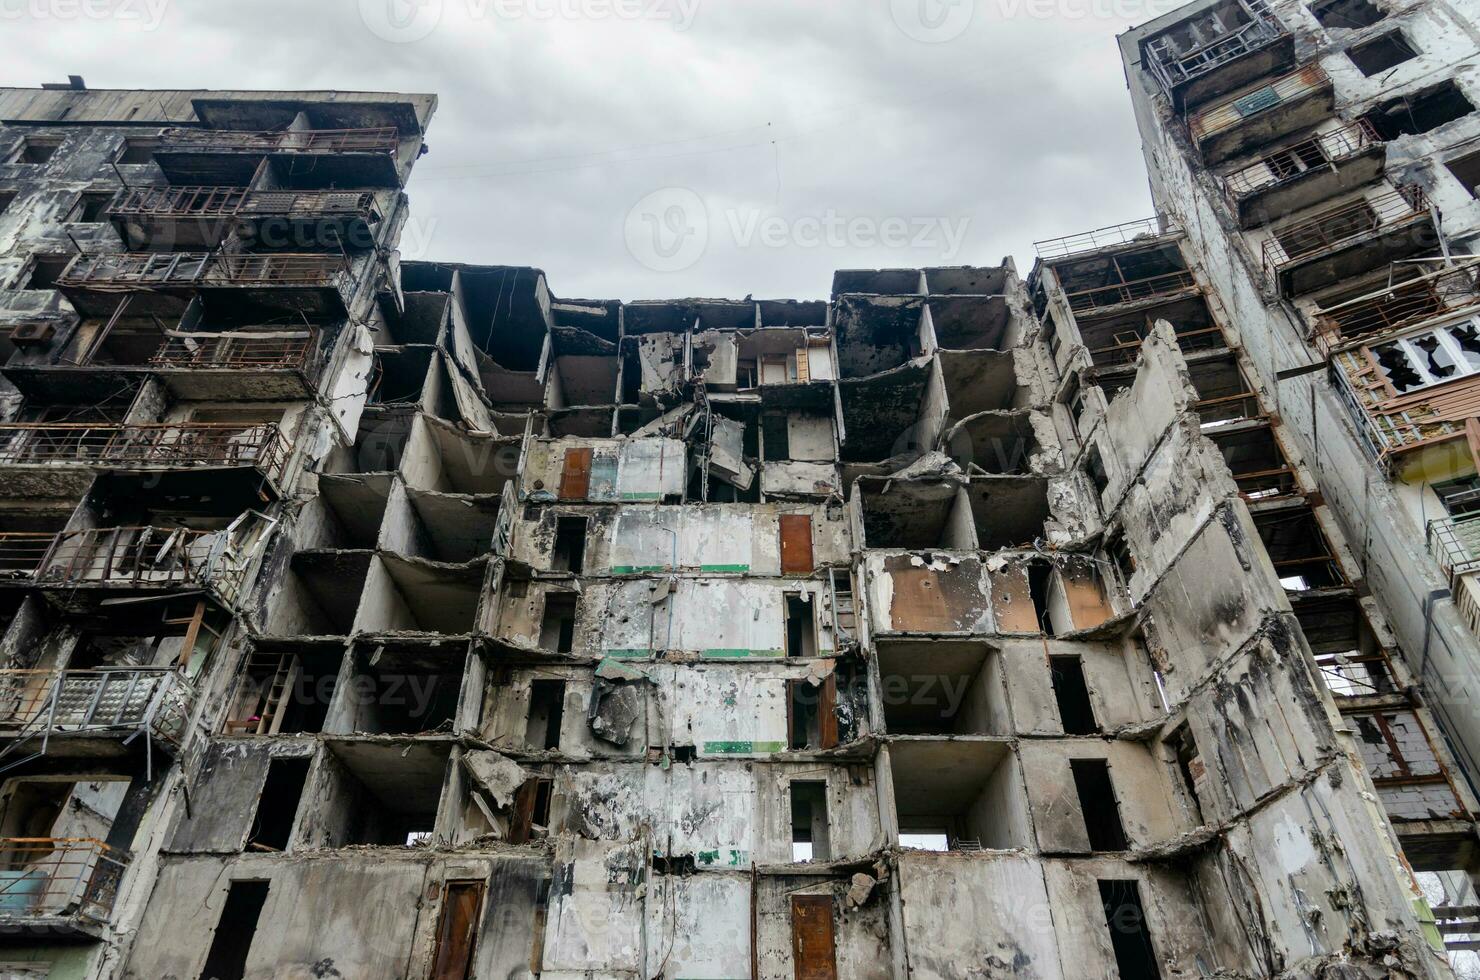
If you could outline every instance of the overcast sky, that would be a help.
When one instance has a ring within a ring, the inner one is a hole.
[[[29,86],[81,73],[92,88],[213,88],[364,89],[437,93],[441,101],[409,188],[416,220],[402,242],[407,258],[540,266],[559,296],[626,299],[692,296],[824,297],[835,268],[997,263],[1010,253],[1026,275],[1034,241],[1150,214],[1144,170],[1114,36],[1174,4],[1167,0],[0,0],[3,84]]]

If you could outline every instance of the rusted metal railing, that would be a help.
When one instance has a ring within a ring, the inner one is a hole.
[[[228,333],[198,334],[179,334],[170,336],[148,362],[154,367],[175,369],[282,370],[310,371],[317,359],[318,342],[314,331],[304,331],[288,334],[277,332],[259,336],[247,331]]]
[[[1429,320],[1480,308],[1480,261],[1471,260],[1466,263],[1395,283],[1387,289],[1317,310],[1313,315],[1313,338],[1320,349],[1327,355],[1343,341],[1372,334],[1417,327]]]
[[[300,215],[318,217],[367,213],[374,207],[374,196],[371,192],[312,190],[249,190],[243,187],[221,186],[154,186],[129,188],[122,191],[108,209],[114,217],[223,217]]]
[[[0,425],[0,465],[31,464],[79,464],[154,467],[229,466],[250,465],[272,476],[278,475],[289,454],[289,444],[277,424],[190,423],[141,425],[69,423],[15,423]]]
[[[128,861],[124,854],[99,840],[90,838],[18,838],[0,838],[0,920],[78,917],[105,923],[111,915]]]
[[[1103,347],[1089,349],[1089,353],[1094,364],[1101,367],[1119,364],[1129,364],[1135,360],[1144,342],[1144,337],[1138,337]],[[1178,332],[1176,336],[1180,348],[1185,351],[1224,346],[1226,342],[1219,327],[1210,327]]]
[[[307,253],[112,253],[78,254],[57,279],[58,288],[117,290],[141,287],[244,286],[294,286],[334,288],[340,285],[347,272],[347,261],[339,255]]]
[[[1141,238],[1158,236],[1171,233],[1176,228],[1166,216],[1154,216],[1129,222],[1099,228],[1063,237],[1036,241],[1033,246],[1039,258],[1054,259],[1090,253],[1103,249],[1132,243]]]
[[[187,726],[191,690],[175,667],[120,667],[56,671],[29,669],[0,670],[0,730],[35,734],[149,730],[153,736],[176,746],[182,741]]]
[[[1257,90],[1213,106],[1189,117],[1189,126],[1193,139],[1198,142],[1234,128],[1247,119],[1273,108],[1302,98],[1331,84],[1326,72],[1315,62],[1284,76]]]
[[[0,579],[30,579],[37,572],[55,540],[55,532],[2,532],[0,536]]]
[[[1423,190],[1416,185],[1405,185],[1396,190],[1376,197],[1359,199],[1319,213],[1296,223],[1274,230],[1263,246],[1263,263],[1267,275],[1273,282],[1285,266],[1323,253],[1361,238],[1371,232],[1429,216],[1429,201]]]
[[[1197,285],[1191,273],[1186,270],[1067,293],[1066,297],[1071,309],[1077,313],[1086,313],[1103,308],[1179,294]]]
[[[1243,56],[1268,46],[1286,35],[1286,31],[1278,21],[1264,11],[1250,10],[1251,20],[1225,31],[1195,47],[1180,49],[1168,38],[1154,38],[1148,43],[1146,63],[1155,78],[1168,91],[1183,83],[1199,77]]]
[[[1321,134],[1288,146],[1226,176],[1223,181],[1228,195],[1235,205],[1242,199],[1297,181],[1313,170],[1331,169],[1337,164],[1384,142],[1369,122],[1360,119],[1337,130]]]
[[[395,127],[353,129],[286,131],[248,131],[172,128],[164,130],[161,135],[161,143],[164,149],[194,149],[204,151],[246,152],[280,152],[363,153],[370,152],[395,153],[399,147],[399,134]]]

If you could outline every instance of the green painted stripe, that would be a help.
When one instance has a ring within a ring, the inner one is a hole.
[[[754,754],[779,752],[785,750],[785,743],[778,741],[763,741],[737,740],[735,741],[719,741],[703,743],[703,751],[708,754]]]
[[[778,649],[770,650],[755,650],[743,648],[712,648],[701,651],[701,656],[708,658],[721,659],[776,658],[781,658],[784,652]]]
[[[641,659],[646,658],[652,655],[652,650],[641,648],[632,648],[630,649],[609,649],[603,652],[605,656],[615,659]]]
[[[630,565],[613,565],[611,569],[612,574],[629,574],[638,573],[661,572],[669,570],[669,566],[661,565],[642,566]]]
[[[660,499],[660,494],[656,492],[623,492],[620,496],[623,501],[650,501]]]
[[[749,564],[717,564],[715,565],[701,565],[699,570],[707,572],[749,572],[751,567]]]

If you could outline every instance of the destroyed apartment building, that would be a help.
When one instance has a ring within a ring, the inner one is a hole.
[[[434,96],[344,92],[90,91],[80,79],[0,96],[0,978],[480,978],[730,980],[1462,977],[1480,947],[1471,716],[1428,663],[1480,670],[1480,649],[1444,579],[1480,569],[1435,563],[1412,516],[1440,457],[1472,475],[1465,423],[1384,453],[1351,413],[1397,407],[1343,396],[1344,339],[1294,336],[1290,289],[1338,289],[1353,266],[1332,258],[1253,283],[1231,236],[1285,210],[1386,177],[1375,149],[1365,171],[1274,180],[1245,209],[1215,188],[1178,115],[1233,97],[1254,120],[1275,104],[1239,93],[1305,59],[1338,57],[1299,10],[1224,2],[1175,12],[1125,39],[1162,217],[1043,243],[1026,279],[1013,265],[838,271],[828,300],[570,300],[533,267],[400,261],[406,180],[425,147]],[[1423,289],[1469,267],[1433,211],[1433,248],[1394,287]],[[1224,142],[1231,155],[1298,132],[1262,124]],[[1345,303],[1394,308],[1365,280]],[[1441,345],[1466,365],[1464,333],[1451,326]],[[1332,127],[1330,93],[1304,127]]]

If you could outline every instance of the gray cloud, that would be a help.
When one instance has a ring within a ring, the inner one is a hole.
[[[559,296],[636,298],[693,295],[824,296],[835,268],[995,262],[1012,253],[1026,272],[1033,240],[1142,216],[1150,210],[1143,167],[1113,36],[1144,16],[1113,18],[1080,0],[355,0],[0,0],[7,50],[4,84],[31,85],[79,72],[93,88],[339,88],[436,92],[441,102],[410,191],[427,245],[416,258],[539,265]],[[631,236],[708,231],[703,251],[677,271],[656,271]],[[629,216],[634,205],[667,187],[693,191],[704,211]],[[380,37],[399,24],[416,34],[439,7],[441,20],[421,39],[399,43]],[[144,11],[164,2],[157,30],[124,13]],[[113,16],[76,15],[90,1]],[[944,229],[965,232],[956,253]]]

